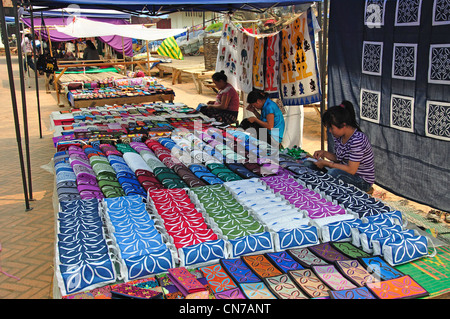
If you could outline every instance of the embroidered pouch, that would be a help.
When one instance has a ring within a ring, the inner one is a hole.
[[[168,276],[174,285],[182,292],[184,296],[205,290],[205,287],[198,281],[196,277],[189,272],[185,267],[181,267],[174,268],[168,269]]]
[[[162,299],[163,296],[162,291],[159,291],[150,289],[146,289],[127,283],[122,284],[114,285],[111,290],[112,299]]]
[[[324,266],[312,266],[312,269],[323,282],[327,284],[331,289],[336,290],[352,289],[357,287],[347,279],[337,270],[335,266],[331,265],[326,265]]]
[[[215,295],[216,299],[246,299],[245,295],[244,295],[240,289],[236,287],[232,289],[219,292],[216,292]]]
[[[336,261],[336,266],[344,276],[345,276],[349,279],[355,284],[360,287],[363,287],[367,283],[379,282],[381,280],[373,275],[357,260],[348,260],[344,261]]]
[[[260,233],[257,233],[234,239],[229,239],[231,255],[232,258],[246,254],[260,252],[273,251],[273,244],[272,237],[270,232],[264,232]]]
[[[371,293],[367,287],[358,287],[358,288],[335,291],[331,290],[329,292],[331,298],[334,299],[376,299],[372,293]]]
[[[269,277],[281,275],[282,273],[277,267],[273,265],[265,255],[259,254],[260,255],[242,256],[242,259],[256,275],[260,277],[261,279]]]
[[[263,279],[264,283],[278,299],[309,299],[294,283],[287,273],[275,276]]]
[[[251,283],[260,282],[260,280],[247,265],[243,262],[241,258],[235,258],[233,259],[221,259],[220,262],[223,268],[236,283]]]
[[[329,263],[314,254],[306,248],[295,248],[293,249],[288,249],[287,252],[297,261],[305,268],[309,268],[313,265],[325,265]]]
[[[386,243],[382,248],[382,253],[385,260],[392,266],[403,264],[426,256],[430,257],[434,257],[436,253],[436,250],[431,254],[428,253],[428,238],[425,236],[417,236],[410,238],[404,238],[400,241],[390,243]]]
[[[370,273],[384,281],[400,277],[404,275],[404,274],[395,268],[386,263],[387,262],[377,255],[373,257],[363,257],[359,259],[368,271]]]
[[[394,299],[415,298],[424,297],[429,294],[427,291],[408,275],[380,282],[367,284],[367,287],[373,295],[380,299]]]
[[[220,262],[209,266],[199,267],[199,270],[203,273],[214,293],[217,295],[218,292],[224,292],[233,289],[237,288],[236,284],[234,283],[232,279],[223,268]]]
[[[292,279],[302,290],[304,292],[311,298],[325,297],[329,296],[328,292],[330,289],[325,283],[321,281],[317,275],[310,269],[304,269],[298,270],[288,271],[288,274]]]
[[[290,270],[293,270],[304,269],[304,267],[285,251],[282,251],[278,252],[271,252],[266,254],[267,258],[281,270],[281,271],[285,273]]]
[[[349,242],[331,242],[331,245],[336,249],[351,259],[355,259],[359,257],[367,257],[371,256],[370,254],[360,249]]]
[[[281,250],[286,249],[293,247],[303,247],[308,246],[315,245],[319,243],[319,238],[317,232],[317,228],[314,226],[302,225],[292,229],[285,229],[277,231],[276,234],[278,235],[275,239],[275,245],[277,248],[277,250]]]
[[[321,244],[320,244],[308,247],[309,250],[321,258],[330,263],[332,263],[339,260],[348,260],[349,258],[337,250],[332,247],[330,243],[323,243]]]
[[[277,299],[273,294],[266,286],[263,282],[259,281],[260,282],[248,283],[243,283],[239,284],[240,288],[248,299]]]

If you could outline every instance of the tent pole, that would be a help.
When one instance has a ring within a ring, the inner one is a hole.
[[[24,68],[24,63],[23,54],[21,46],[18,46],[18,58],[20,74],[20,82],[21,90],[22,106],[24,131],[25,143],[25,152],[27,164],[28,182],[28,186],[29,196],[30,200],[33,200],[32,184],[31,167],[30,153],[29,146],[29,137],[28,122],[27,113],[26,92]],[[19,22],[18,11],[18,7],[17,0],[13,0],[13,9],[15,20]],[[16,27],[16,38],[20,40],[20,29]],[[37,76],[36,71],[35,69],[35,76]]]
[[[4,42],[7,66],[9,78],[10,90],[13,113],[15,125],[16,137],[19,155],[19,163],[21,168],[23,189],[24,193],[25,203],[26,210],[31,210],[28,196],[28,192],[26,179],[25,168],[23,157],[19,119],[17,108],[17,104],[12,66],[11,55],[8,38],[6,31],[5,13],[4,12],[3,1],[0,1],[0,22],[1,26],[2,38]],[[17,43],[17,48],[21,45]],[[16,42],[20,41],[19,37]]]
[[[150,63],[149,58],[150,60],[149,47],[149,42],[150,41],[146,40],[147,58],[147,65],[148,73],[149,77],[151,75],[150,70]]]
[[[326,110],[327,98],[327,90],[326,86],[327,80],[326,82],[327,74],[327,60],[328,52],[327,48],[328,32],[328,0],[324,0],[323,13],[322,36],[321,73],[322,100],[321,103],[321,118]],[[326,133],[325,129],[323,125],[321,125],[321,149],[324,150],[325,148],[325,137]]]
[[[35,81],[36,91],[37,104],[39,129],[40,138],[42,138],[42,128],[41,119],[40,104],[39,91],[38,76],[38,72],[36,67],[35,77]],[[33,49],[35,53],[37,52],[36,48],[35,37],[34,20],[33,7],[31,6],[30,5],[31,21],[32,38],[33,42]],[[36,54],[34,54],[33,57],[35,66],[37,66]],[[41,43],[41,47],[43,46],[42,42],[39,43]]]

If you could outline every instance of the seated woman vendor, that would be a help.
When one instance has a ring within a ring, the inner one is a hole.
[[[328,168],[328,173],[333,176],[366,192],[370,189],[375,180],[374,157],[371,145],[366,135],[360,129],[356,121],[354,108],[351,102],[347,101],[343,101],[340,105],[329,108],[323,115],[322,122],[333,136],[334,142],[334,153],[322,150],[316,151],[313,156],[316,161],[312,163],[306,160],[307,166],[320,169]]]
[[[216,87],[219,91],[216,97],[216,101],[210,101],[200,109],[200,112],[211,118],[215,118],[216,120],[225,124],[231,124],[236,122],[238,114],[240,102],[239,95],[232,85],[227,82],[227,77],[224,71],[220,71],[213,74],[212,79]]]
[[[283,115],[277,104],[271,100],[265,92],[258,90],[252,90],[247,97],[247,104],[248,102],[247,110],[252,112],[256,115],[243,120],[241,125],[244,129],[247,127],[251,127],[256,128],[261,134],[260,128],[264,128],[268,130],[268,135],[274,138],[277,142],[281,143],[283,138],[285,127],[285,123]],[[257,138],[261,139],[260,134]]]

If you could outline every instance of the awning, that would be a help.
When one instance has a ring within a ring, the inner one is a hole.
[[[187,29],[166,29],[148,28],[143,25],[132,24],[126,25],[117,25],[99,21],[90,20],[82,18],[74,17],[70,23],[65,26],[55,26],[56,30],[69,36],[76,38],[99,37],[116,35],[121,37],[152,41],[164,39],[173,36],[175,36],[187,31]]]

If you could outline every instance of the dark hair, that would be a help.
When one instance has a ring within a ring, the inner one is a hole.
[[[91,40],[87,40],[86,43],[87,47],[89,47],[91,49],[96,50],[96,48],[92,41]]]
[[[212,79],[215,81],[221,81],[221,80],[225,82],[227,82],[227,74],[226,76],[225,71],[222,70],[222,71],[214,73],[212,76]]]
[[[329,126],[333,125],[339,128],[342,128],[344,124],[348,125],[355,128],[360,131],[361,130],[357,122],[354,108],[352,103],[348,101],[343,101],[340,105],[334,106],[330,108],[323,114],[322,119],[322,125]]]
[[[258,90],[255,89],[248,94],[247,99],[247,103],[255,103],[258,99],[263,100],[265,100],[268,96],[264,91]]]

